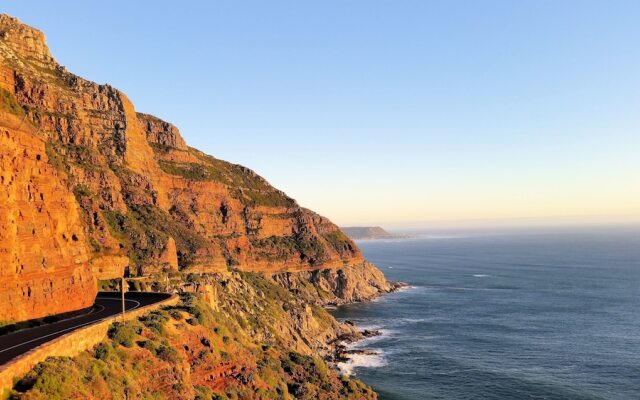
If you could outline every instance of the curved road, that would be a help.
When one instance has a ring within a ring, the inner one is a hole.
[[[97,297],[93,308],[87,313],[50,324],[22,330],[0,336],[0,366],[14,358],[40,345],[81,327],[92,324],[121,313],[122,309],[120,292],[100,292]],[[172,294],[162,293],[136,292],[127,292],[125,298],[125,302],[127,311],[153,304],[169,298]]]

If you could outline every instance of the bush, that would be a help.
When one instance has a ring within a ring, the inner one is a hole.
[[[148,328],[157,334],[163,334],[165,331],[165,324],[169,319],[165,311],[153,311],[148,314],[140,318],[140,322]]]
[[[88,398],[86,391],[86,387],[82,386],[82,377],[80,372],[70,358],[64,357],[58,358],[50,358],[38,364],[22,379],[15,386],[18,391],[24,391],[31,390],[42,395],[39,398],[50,400],[66,400],[72,398]]]
[[[179,356],[177,351],[172,347],[167,344],[163,343],[157,348],[156,353],[157,357],[164,361],[168,362],[175,365],[179,360]]]
[[[214,316],[213,316],[211,308],[202,301],[201,296],[197,295],[188,294],[183,296],[184,309],[188,312],[195,317],[195,321],[190,321],[188,320],[186,321],[192,325],[200,324],[209,327],[213,327]]]
[[[124,323],[116,322],[109,328],[108,333],[108,337],[113,340],[114,343],[129,348],[133,346],[135,339],[142,331],[142,327],[136,322],[130,322]]]
[[[87,186],[83,184],[79,184],[74,187],[73,192],[77,200],[81,200],[84,197],[93,197],[94,195],[90,188]]]
[[[98,360],[106,361],[112,353],[112,347],[104,342],[97,345],[94,350],[94,354],[95,358],[100,359]]]
[[[91,237],[89,241],[89,243],[93,251],[96,253],[100,252],[101,248],[101,246],[100,244],[95,238]]]
[[[214,399],[214,395],[213,391],[209,388],[205,386],[199,386],[199,385],[195,387],[196,394],[194,400],[210,400]]]
[[[177,310],[171,310],[169,313],[169,314],[174,320],[178,321],[182,320],[183,317],[181,313]]]

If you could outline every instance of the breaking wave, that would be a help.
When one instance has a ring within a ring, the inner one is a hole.
[[[354,375],[354,370],[359,367],[366,368],[377,368],[385,366],[387,364],[383,354],[378,350],[373,350],[378,354],[351,354],[348,361],[338,363],[338,367],[341,373],[346,376]]]

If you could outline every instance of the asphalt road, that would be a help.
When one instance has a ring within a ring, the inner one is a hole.
[[[0,366],[14,358],[40,345],[74,330],[121,313],[122,309],[120,293],[114,293],[100,292],[97,297],[93,308],[86,313],[50,324],[22,330],[0,336]],[[126,309],[130,310],[156,303],[169,298],[171,294],[161,293],[135,292],[127,292],[125,298]]]

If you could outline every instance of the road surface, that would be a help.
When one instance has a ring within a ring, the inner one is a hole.
[[[121,296],[118,292],[111,293],[101,292],[97,297],[93,308],[84,314],[50,324],[22,330],[0,336],[0,366],[14,358],[40,345],[74,330],[91,324],[121,313],[122,309]],[[125,299],[126,310],[130,310],[156,303],[169,298],[171,294],[162,293],[134,292],[127,292]]]

